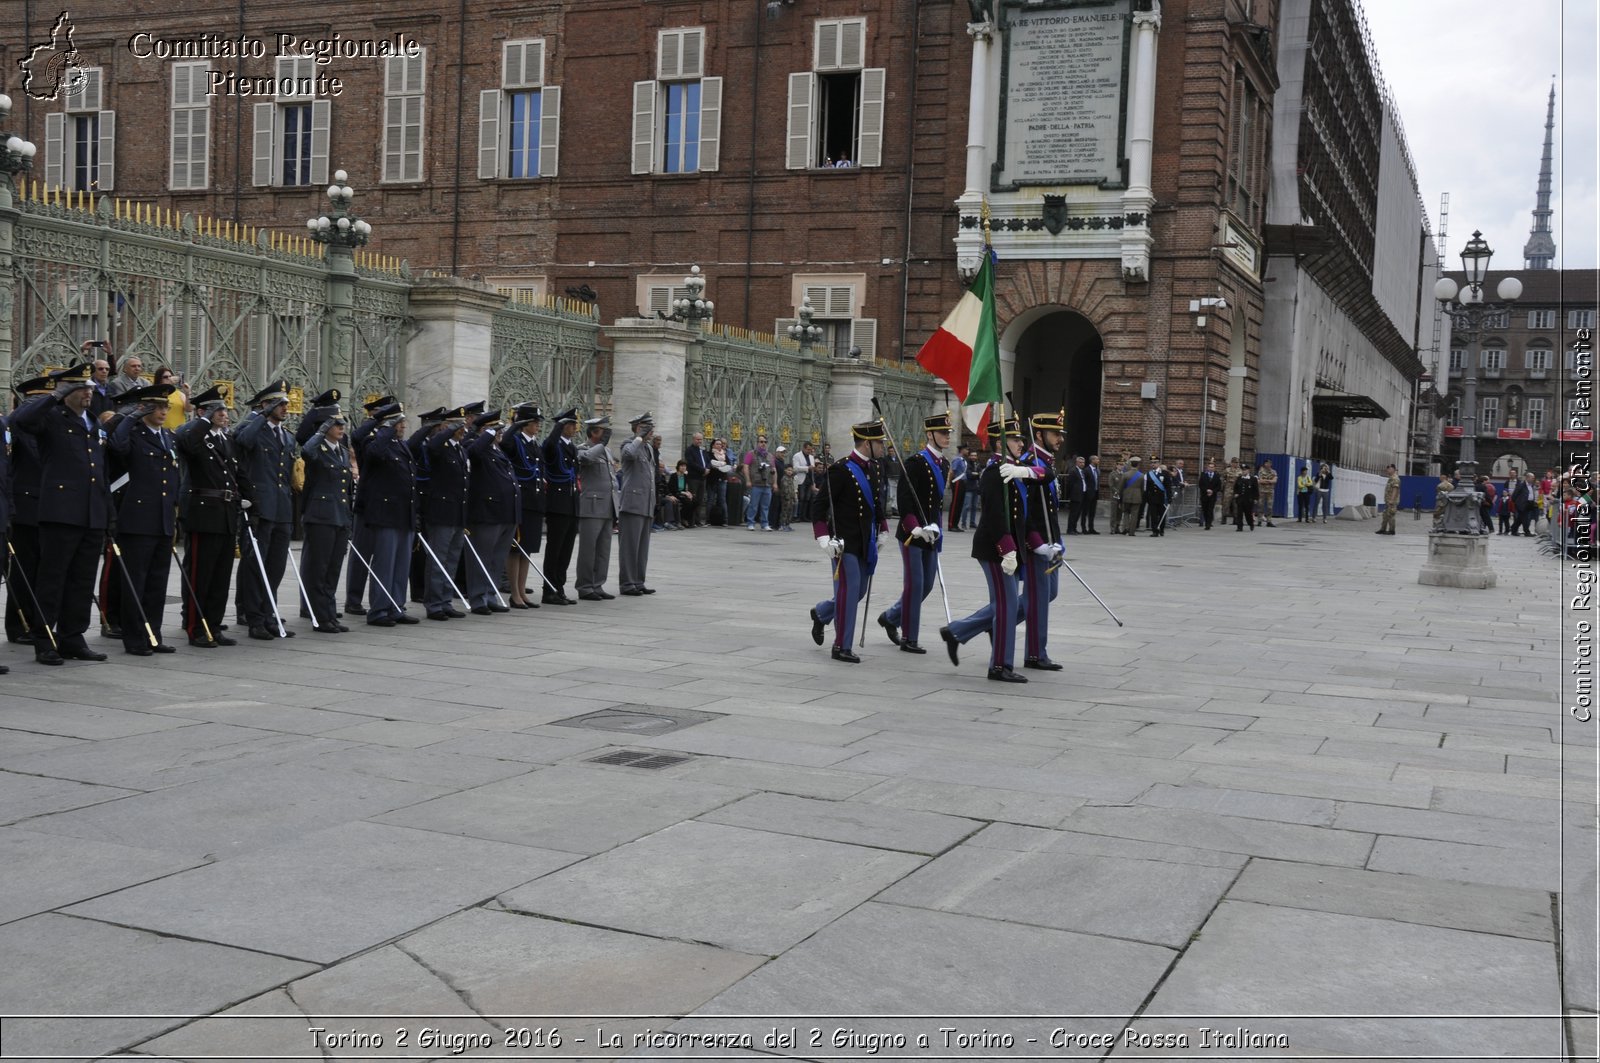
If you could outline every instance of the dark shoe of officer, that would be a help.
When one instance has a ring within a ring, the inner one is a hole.
[[[491,615],[492,612],[488,605],[479,605],[471,608],[471,613],[484,616]]]
[[[101,637],[120,640],[124,637],[122,629],[119,626],[102,624]]]
[[[334,625],[339,633],[348,633],[351,629],[347,626],[341,623]]]
[[[314,625],[313,631],[322,634],[335,634],[339,633],[340,627],[335,623]]]
[[[388,627],[391,628],[396,626],[396,621],[389,618],[379,618],[377,619],[368,619],[366,622],[368,626]]]
[[[811,637],[816,645],[821,646],[824,640],[825,624],[819,617],[814,606],[810,611],[810,618],[812,623],[811,632]]]
[[[159,654],[168,654],[176,652],[176,648],[169,644],[161,643],[152,648],[154,653]]]
[[[59,666],[64,663],[64,659],[54,648],[44,645],[36,648],[35,657],[37,663],[44,665]]]
[[[656,589],[641,586],[639,589],[642,594],[647,595],[651,595],[656,593]],[[613,597],[610,595],[605,595],[608,597]]]
[[[1012,683],[1024,683],[1029,682],[1027,678],[1006,667],[994,667],[989,669],[987,675],[990,680]]]
[[[447,621],[452,618],[448,613],[441,611],[429,611],[427,614],[427,619],[435,621]]]
[[[448,617],[452,619],[464,618],[467,614],[460,610],[454,608],[453,605],[447,605],[442,611]]]
[[[60,652],[60,656],[65,659],[93,662],[102,662],[107,660],[107,656],[102,653],[97,653],[86,648],[80,649],[70,648]]]
[[[601,589],[595,592],[599,596],[601,600],[614,600],[617,596]],[[653,593],[642,588],[639,588],[640,594]]]
[[[14,644],[27,645],[32,645],[34,641],[32,634],[24,632],[16,635],[8,636],[8,641]]]
[[[913,641],[902,639],[899,644],[900,651],[916,654],[926,654],[926,650]]]
[[[897,626],[889,620],[886,613],[881,613],[877,618],[877,622],[886,632],[889,641],[897,646],[901,644],[901,640]]]
[[[953,665],[959,666],[959,648],[960,644],[949,627],[940,627],[939,634],[946,646],[948,655]]]
[[[496,603],[490,603],[488,606],[491,612],[498,613],[508,613],[510,610],[509,606]]]
[[[214,640],[201,637],[197,638],[189,638],[189,644],[191,647],[208,649],[218,647],[218,642]]]
[[[125,653],[132,655],[144,657],[152,656],[154,652],[153,648],[147,645],[137,645],[130,647],[125,647]]]
[[[0,665],[0,675],[4,675],[9,673],[9,667],[4,665]]]
[[[269,631],[264,625],[254,625],[249,628],[248,637],[259,640],[271,640],[277,638],[276,633]]]
[[[295,637],[296,632],[286,627],[281,627],[281,633],[274,633],[276,637],[287,639]]]
[[[579,599],[585,601],[604,601],[605,599],[599,592],[591,591],[580,592]]]
[[[225,647],[238,645],[238,641],[231,637],[220,634],[217,634],[214,640],[217,646]]]
[[[563,594],[557,594],[548,592],[541,597],[541,604],[560,605],[568,605],[573,604],[573,600],[568,598]]]
[[[625,588],[620,592],[625,596],[643,596],[645,592],[639,588]],[[605,600],[609,595],[603,597],[596,595],[596,600]]]
[[[396,625],[413,625],[421,623],[419,618],[410,615],[403,612],[395,618]]]
[[[351,616],[367,616],[367,610],[364,606],[358,605],[347,605],[343,608],[345,613]]]
[[[1025,658],[1024,668],[1051,671],[1059,671],[1063,669],[1062,665],[1046,657],[1038,658]]]
[[[842,647],[835,647],[832,651],[832,660],[847,663],[860,663],[861,658],[849,649]]]

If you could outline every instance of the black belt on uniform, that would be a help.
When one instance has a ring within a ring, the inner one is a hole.
[[[226,489],[192,488],[192,494],[199,497],[220,499],[225,502],[232,502],[238,497],[237,493],[231,490]]]

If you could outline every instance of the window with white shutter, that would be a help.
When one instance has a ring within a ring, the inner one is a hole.
[[[722,77],[704,77],[705,29],[696,27],[659,31],[655,80],[635,82],[633,100],[632,173],[686,173],[716,171],[720,166],[720,133],[723,93]]]
[[[1543,374],[1548,372],[1553,364],[1553,351],[1549,348],[1530,348],[1525,351],[1525,368],[1531,373]]]
[[[274,102],[253,105],[252,184],[259,186],[295,187],[327,184],[331,127],[331,102],[316,97],[317,81],[315,59],[303,57],[281,57],[276,60],[277,93]],[[420,168],[420,110],[417,114],[417,160]],[[390,80],[386,67],[386,96]],[[389,113],[385,110],[386,136]]]
[[[210,65],[208,61],[173,63],[171,71],[171,108],[169,168],[170,189],[175,190],[204,190],[209,184],[209,97],[206,91]]]
[[[814,24],[813,70],[790,74],[785,153],[787,169],[881,167],[886,97],[886,69],[865,67],[867,20],[863,18],[817,20]]]
[[[1544,309],[1546,310],[1529,310],[1527,316],[1527,328],[1532,329],[1550,329],[1555,327],[1555,310]]]
[[[813,346],[813,350],[828,353],[837,358],[849,358],[852,347],[861,347],[861,359],[873,358],[876,345],[876,320],[861,316],[866,277],[861,274],[837,274],[833,275],[796,275],[792,281],[792,295],[796,312],[802,302],[809,302],[813,312],[812,324],[821,328],[822,336]],[[785,328],[791,319],[780,319],[779,328]]]
[[[1583,309],[1581,310],[1569,310],[1568,315],[1568,328],[1573,329],[1591,328],[1595,327],[1596,312],[1592,309]]]
[[[683,283],[683,274],[654,274],[636,276],[637,303],[641,316],[653,318],[659,314],[670,315],[673,311],[673,304],[678,299],[687,297],[688,289]]]
[[[546,42],[543,38],[502,42],[501,89],[480,92],[479,149],[479,177],[485,179],[554,177],[558,174],[561,95],[561,88],[545,83]]]
[[[45,117],[44,173],[46,185],[64,187],[80,191],[110,191],[114,189],[115,111],[104,109],[104,73],[101,67],[77,67],[69,72],[61,112],[48,112]]]
[[[1546,399],[1541,397],[1527,399],[1526,427],[1532,430],[1535,434],[1544,432],[1546,425]]]
[[[385,60],[385,82],[382,180],[386,182],[409,182],[422,180],[423,124],[426,65],[426,49],[419,49],[417,54],[392,56]]]

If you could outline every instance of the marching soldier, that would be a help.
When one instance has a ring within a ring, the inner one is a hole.
[[[362,521],[372,529],[372,552],[368,555],[371,577],[367,618],[368,626],[389,627],[420,622],[404,612],[407,579],[417,517],[415,471],[412,455],[405,445],[406,423],[402,404],[396,403],[372,412],[380,427],[373,431],[365,451],[362,485],[358,500]]]
[[[356,484],[353,502],[359,499],[360,484],[359,471],[362,452],[367,441],[378,426],[372,411],[398,402],[393,396],[384,396],[363,405],[367,417],[352,431],[348,432],[346,439],[351,458],[352,472]],[[346,568],[344,612],[351,616],[364,616],[368,612],[364,606],[366,584],[369,576],[364,565],[358,560]],[[350,548],[362,558],[370,558],[371,544],[357,507],[352,516],[352,526],[350,534]]]
[[[504,564],[521,511],[521,503],[515,471],[509,458],[498,444],[501,411],[497,409],[481,413],[472,421],[477,434],[467,449],[470,462],[470,482],[468,508],[468,549],[466,589],[473,613],[480,615],[510,611],[503,602],[496,586],[504,575]]]
[[[987,606],[939,630],[953,664],[959,664],[959,647],[981,632],[991,633],[992,647],[988,679],[1021,684],[1029,680],[1013,670],[1018,603],[1017,573],[1019,566],[1019,544],[1028,527],[1030,503],[1027,494],[1027,483],[1035,478],[1035,470],[1019,462],[1024,447],[1019,423],[1015,417],[992,421],[987,428],[997,448],[980,477],[981,514],[973,537],[972,555],[983,570],[990,596]]]
[[[529,555],[541,549],[545,503],[545,487],[542,446],[538,436],[542,420],[541,412],[535,404],[527,403],[515,407],[512,416],[512,431],[505,433],[499,444],[511,462],[518,484],[522,507],[514,544],[507,558],[511,608],[538,608],[540,603],[526,599],[533,589],[527,585],[531,564]]]
[[[543,462],[546,485],[545,520],[548,531],[548,539],[543,558],[543,569],[547,585],[542,597],[543,604],[572,605],[576,602],[565,594],[568,572],[578,531],[578,471],[577,448],[573,442],[578,426],[577,409],[570,409],[557,415],[553,429],[544,444]]]
[[[174,433],[176,447],[184,462],[188,486],[181,512],[185,533],[183,623],[190,645],[201,649],[237,645],[236,640],[223,633],[222,626],[230,586],[242,507],[246,504],[240,483],[241,471],[228,429],[230,416],[221,388],[214,386],[190,400],[197,416]]]
[[[427,618],[440,622],[467,615],[455,606],[453,583],[464,551],[471,480],[471,469],[465,446],[467,419],[464,407],[442,413],[422,415],[420,429],[409,445],[413,455],[422,453],[427,471],[420,484],[420,506],[427,549],[420,551],[426,574],[424,600]]]
[[[1026,624],[1024,668],[1059,672],[1063,666],[1048,658],[1048,609],[1057,597],[1059,576],[1056,563],[1064,551],[1059,515],[1060,505],[1058,482],[1054,472],[1054,456],[1064,439],[1064,410],[1053,413],[1035,414],[1030,421],[1034,441],[1025,454],[1024,461],[1035,469],[1036,483],[1019,480],[1028,494],[1029,514],[1027,542],[1030,554],[1021,566],[1022,621]]]
[[[252,505],[244,511],[246,532],[240,547],[249,546],[242,557],[236,596],[236,609],[251,638],[262,640],[294,637],[294,632],[283,626],[275,605],[278,587],[287,566],[294,516],[291,483],[298,448],[283,425],[288,409],[288,383],[280,380],[271,384],[249,400],[252,410],[234,431],[234,440]]]
[[[14,417],[7,422],[6,437],[9,442],[11,471],[10,486],[12,507],[9,545],[7,549],[7,597],[5,619],[6,636],[11,643],[32,645],[35,636],[46,642],[31,589],[38,579],[39,538],[38,521],[41,465],[37,441],[30,433],[14,430]],[[55,384],[47,376],[20,383],[15,389],[22,402],[50,394]]]
[[[306,466],[302,518],[304,530],[300,574],[315,631],[326,634],[346,632],[350,630],[337,620],[337,593],[340,570],[346,558],[353,515],[354,478],[349,452],[344,441],[347,422],[335,412],[324,415],[300,450]]]
[[[115,423],[109,441],[114,472],[125,473],[128,484],[116,493],[116,532],[113,548],[120,551],[117,579],[125,579],[120,625],[125,652],[139,656],[176,652],[161,636],[179,497],[180,474],[175,441],[164,425],[169,409],[169,397],[177,390],[170,383],[125,390],[117,399],[126,411]]]
[[[600,417],[585,421],[586,443],[577,450],[580,492],[578,499],[578,555],[576,583],[579,599],[589,601],[603,601],[616,597],[603,589],[608,577],[613,529],[618,513],[618,492],[615,480],[615,464],[608,448],[611,431],[608,417]]]
[[[905,459],[897,490],[897,507],[901,518],[895,533],[902,559],[904,578],[900,597],[877,620],[903,652],[918,654],[927,652],[917,643],[920,630],[920,608],[938,577],[939,554],[942,550],[942,525],[945,495],[951,480],[950,464],[942,455],[951,438],[951,415],[947,412],[924,418],[925,448]]]
[[[57,384],[52,395],[38,396],[19,407],[12,419],[12,427],[31,434],[37,439],[41,465],[39,514],[39,566],[33,588],[45,633],[34,642],[36,661],[46,665],[61,665],[64,659],[104,662],[106,655],[90,651],[85,640],[96,567],[110,514],[104,429],[88,413],[94,390],[90,365],[85,363],[52,375]]]
[[[834,596],[817,604],[810,612],[812,640],[822,646],[826,624],[833,623],[835,633],[832,660],[858,664],[861,658],[852,650],[859,602],[874,572],[878,558],[879,539],[887,529],[886,506],[878,462],[885,456],[886,429],[881,419],[853,425],[854,449],[849,456],[828,466],[814,512],[814,531],[818,545],[833,561]]]
[[[619,542],[619,580],[621,594],[631,596],[653,594],[655,590],[645,585],[648,564],[650,539],[655,510],[658,458],[650,439],[653,428],[652,416],[648,412],[630,421],[632,436],[621,448]]]

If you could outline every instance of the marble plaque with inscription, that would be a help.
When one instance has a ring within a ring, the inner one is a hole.
[[[1009,10],[1004,29],[1005,49],[1002,162],[995,183],[1002,187],[1026,184],[1093,184],[1122,181],[1122,122],[1126,82],[1125,69],[1131,6],[1129,0],[1107,3],[1029,7]]]

